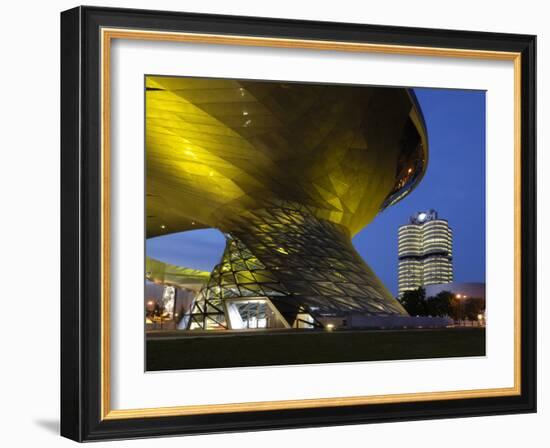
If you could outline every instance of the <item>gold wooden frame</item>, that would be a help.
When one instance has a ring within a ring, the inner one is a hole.
[[[510,52],[376,44],[310,40],[167,32],[160,32],[125,29],[102,28],[101,33],[101,180],[101,262],[101,395],[101,420],[177,416],[252,411],[294,409],[406,402],[510,396],[521,395],[521,303],[520,299],[521,285],[521,118],[521,53]],[[514,387],[503,388],[362,396],[222,404],[178,406],[117,410],[110,407],[110,282],[110,51],[112,39],[161,41],[266,47],[289,48],[427,56],[514,61],[514,255]]]

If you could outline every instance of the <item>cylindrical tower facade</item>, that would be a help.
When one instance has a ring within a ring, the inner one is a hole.
[[[398,252],[399,258],[399,295],[408,290],[414,290],[421,286],[423,281],[422,254],[422,231],[420,226],[416,225],[406,225],[399,228]]]
[[[426,222],[422,227],[423,270],[423,285],[449,283],[453,281],[452,252],[452,232],[446,220],[437,219]]]
[[[434,209],[427,212],[420,212],[411,217],[409,224],[400,227],[398,235],[399,279],[399,295],[402,296],[406,291],[413,290],[427,285],[449,283],[453,281],[452,251],[452,230],[446,220],[440,219]]]

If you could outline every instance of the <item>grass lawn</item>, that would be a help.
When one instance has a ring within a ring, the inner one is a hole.
[[[183,335],[177,332],[165,332],[147,335],[146,348],[147,371],[163,370],[300,364],[433,358],[448,357],[485,356],[485,328],[451,328],[446,329],[383,330],[277,332],[259,333],[228,333],[208,335]]]

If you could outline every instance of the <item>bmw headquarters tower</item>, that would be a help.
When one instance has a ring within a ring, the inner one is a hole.
[[[452,247],[452,230],[449,226],[447,221],[439,218],[436,210],[430,210],[426,212],[419,212],[410,218],[409,223],[400,227],[398,235],[399,277],[399,295],[401,296],[407,291],[434,284],[444,284],[453,282]]]
[[[178,322],[177,328],[192,330],[213,330],[255,328],[321,328],[330,316],[407,316],[406,312],[352,246],[352,238],[378,214],[409,194],[422,179],[428,163],[428,145],[425,124],[414,94],[411,89],[262,81],[146,76],[146,238],[203,228],[216,228],[226,236],[226,247],[214,269],[203,277],[192,304]],[[429,268],[426,264],[423,273],[429,279]]]

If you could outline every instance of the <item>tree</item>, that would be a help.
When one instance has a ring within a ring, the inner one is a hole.
[[[415,290],[406,291],[403,295],[401,299],[401,303],[408,313],[413,316],[422,316],[427,315],[427,309],[425,297],[425,289],[421,287]]]
[[[451,315],[451,305],[454,295],[451,291],[442,291],[434,297],[429,297],[426,301],[426,310],[428,315],[442,317]]]
[[[460,299],[453,293],[450,303],[449,316],[455,321],[460,321],[464,320],[464,301],[467,299]]]
[[[465,301],[464,308],[464,314],[467,319],[471,321],[478,321],[478,315],[483,313],[485,306],[485,300],[481,298],[470,298]]]
[[[449,315],[456,321],[462,321],[464,320],[477,321],[478,319],[477,315],[483,313],[485,306],[485,300],[481,298],[460,298],[454,295],[453,294],[450,306],[450,311]]]

